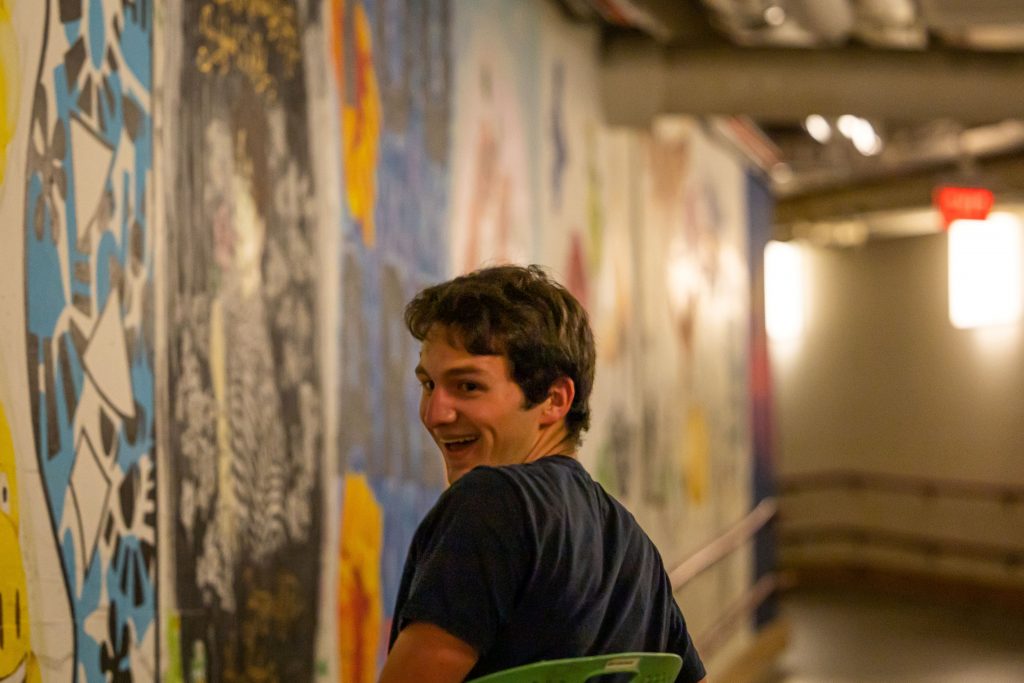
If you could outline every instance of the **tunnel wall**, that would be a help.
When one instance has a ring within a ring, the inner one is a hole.
[[[780,552],[785,565],[817,571],[853,566],[913,577],[924,586],[929,579],[962,582],[1008,590],[1019,597],[1024,581],[1020,558],[1024,543],[1021,524],[1024,520],[1024,433],[1019,426],[1024,418],[1024,327],[1021,323],[957,330],[950,322],[948,310],[948,242],[946,234],[937,234],[873,241],[856,248],[805,247],[807,287],[806,324],[801,337],[772,346],[781,448],[779,469],[784,487]],[[949,585],[939,584],[938,592],[950,594]]]
[[[597,102],[598,37],[594,29],[567,22],[552,4],[490,0],[290,2],[8,0],[0,4],[0,254],[0,461],[5,497],[0,531],[4,637],[0,677],[21,670],[45,680],[373,680],[383,659],[399,573],[412,532],[445,485],[440,459],[417,419],[416,347],[400,321],[403,304],[421,287],[484,263],[541,262],[586,305],[597,336],[599,365],[592,424],[580,457],[594,475],[630,507],[658,545],[669,569],[748,512],[752,495],[748,174],[741,157],[694,119],[672,119],[644,132],[606,127]],[[753,559],[744,548],[678,595],[692,630],[708,628],[752,583]]]

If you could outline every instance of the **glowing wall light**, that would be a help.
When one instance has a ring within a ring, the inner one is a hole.
[[[993,212],[986,220],[960,220],[952,222],[948,234],[949,316],[954,327],[962,329],[1011,323],[1021,317],[1022,305],[1021,224],[1014,215]]]
[[[769,337],[774,340],[792,340],[800,335],[804,326],[804,268],[802,251],[794,244],[773,241],[766,244],[764,258],[766,327]]]

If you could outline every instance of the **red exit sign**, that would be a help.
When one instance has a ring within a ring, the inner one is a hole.
[[[941,213],[943,221],[943,226],[946,230],[953,221],[962,219],[975,220],[982,220],[986,219],[994,203],[994,194],[985,188],[947,186],[937,188],[932,195],[934,203]]]

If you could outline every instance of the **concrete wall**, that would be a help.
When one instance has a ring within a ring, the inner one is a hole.
[[[937,480],[939,488],[930,492],[920,485],[904,491],[832,487],[787,494],[783,509],[783,534],[815,527],[822,529],[855,528],[895,536],[958,541],[966,552],[978,545],[1005,549],[1005,557],[969,558],[958,553],[837,539],[785,544],[786,563],[841,562],[965,577],[1022,586],[1024,573],[1011,557],[1024,547],[1024,500],[943,493],[942,482],[1019,487],[1024,483],[1024,390],[1024,323],[969,330],[954,329],[948,318],[946,234],[875,241],[858,248],[803,248],[808,262],[807,323],[803,337],[786,343],[772,343],[772,354],[781,440],[780,473],[783,480],[837,471],[898,476],[904,481]]]

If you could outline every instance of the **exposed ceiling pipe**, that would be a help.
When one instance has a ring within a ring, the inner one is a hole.
[[[972,24],[999,24],[1024,23],[1024,6],[1017,0],[919,0],[921,12],[929,25],[939,29],[959,29]]]
[[[873,22],[881,25],[898,26],[910,26],[917,20],[917,11],[913,0],[858,0],[858,11]]]
[[[860,49],[808,50],[662,47],[648,39],[625,36],[612,39],[606,46],[602,67],[602,97],[608,122],[618,125],[645,126],[658,114],[727,115],[744,114],[763,119],[793,121],[814,113],[830,116],[850,113],[865,117],[909,121],[923,121],[947,117],[970,123],[984,123],[1019,117],[1024,109],[1024,88],[1019,87],[1024,69],[1024,54],[941,51],[912,52]]]
[[[932,193],[937,185],[961,182],[961,175],[955,164],[894,177],[880,178],[857,184],[849,184],[827,190],[791,197],[780,197],[775,207],[776,239],[790,239],[795,225],[863,216],[878,212],[931,207]],[[974,175],[965,182],[981,182],[996,193],[1000,202],[1021,202],[1024,198],[1024,156],[1000,156],[977,160]]]
[[[825,43],[833,45],[843,42],[851,35],[855,25],[855,16],[849,0],[790,0],[788,6],[790,14],[804,27]]]

